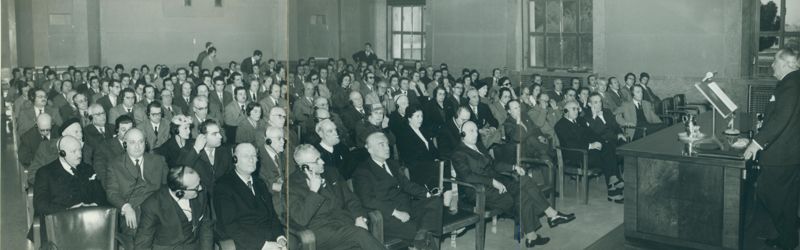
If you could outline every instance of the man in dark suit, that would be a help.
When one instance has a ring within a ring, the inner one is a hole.
[[[343,144],[341,142],[336,124],[330,120],[321,120],[315,127],[315,132],[321,140],[313,146],[321,153],[321,158],[325,163],[325,168],[336,168],[345,180],[349,180],[356,166],[354,162],[349,162],[350,158],[348,157],[349,149]]]
[[[66,136],[58,140],[58,159],[41,168],[36,174],[36,180],[34,190],[34,214],[41,217],[79,207],[103,205],[107,204],[105,193],[91,166],[82,162],[82,153],[80,141],[72,136]],[[47,231],[42,228],[42,232]]]
[[[52,120],[49,114],[45,113],[36,118],[36,125],[20,136],[20,146],[18,152],[18,159],[20,160],[20,164],[26,168],[28,168],[32,162],[34,156],[41,142],[45,141],[49,141],[57,137],[56,132],[58,131],[53,131],[52,126]]]
[[[353,59],[355,63],[365,62],[370,65],[373,65],[378,59],[378,57],[377,57],[372,49],[372,47],[371,43],[365,43],[364,46],[364,50],[359,51],[352,55],[352,59]]]
[[[755,159],[757,151],[761,151],[760,160],[761,172],[757,180],[758,184],[757,194],[766,208],[779,235],[776,239],[765,240],[767,245],[784,249],[793,249],[797,247],[798,243],[797,221],[798,197],[800,190],[800,154],[797,154],[797,144],[800,140],[800,108],[800,56],[796,50],[785,48],[775,54],[775,60],[772,65],[775,78],[779,80],[773,95],[766,108],[765,117],[763,125],[745,151],[744,158]]]
[[[619,141],[626,141],[627,138],[624,135],[622,130],[615,120],[613,113],[609,110],[604,108],[602,98],[598,93],[594,93],[588,98],[590,109],[584,114],[583,119],[587,122],[588,126],[595,134],[599,136],[601,144],[603,145],[603,151],[611,151],[606,153],[612,155],[616,155],[616,148]],[[601,165],[606,181],[609,193],[616,193],[620,194],[624,186],[616,159],[613,165]]]
[[[349,96],[350,100],[350,104],[341,113],[341,117],[345,127],[349,132],[352,138],[349,139],[349,141],[355,142],[355,131],[356,125],[365,119],[367,115],[363,104],[363,100],[361,94],[356,91],[352,91]],[[361,145],[352,145],[358,147]]]
[[[567,223],[575,219],[574,214],[564,214],[552,208],[539,189],[535,179],[524,169],[518,165],[514,165],[494,160],[478,141],[478,129],[476,123],[467,120],[462,127],[463,136],[462,142],[456,149],[452,157],[452,163],[459,179],[469,183],[482,184],[486,187],[486,201],[487,209],[499,209],[508,214],[513,214],[520,224],[528,248],[549,242],[549,238],[538,235],[536,231],[540,226],[538,218],[543,212],[548,218],[547,222],[551,228],[563,223]],[[516,172],[518,180],[502,174],[500,172]],[[474,198],[474,192],[468,189],[467,193],[468,197]]]
[[[201,178],[204,187],[212,193],[214,189],[214,184],[216,180],[226,173],[232,170],[233,157],[230,147],[222,144],[222,136],[220,126],[216,121],[210,119],[201,123],[198,129],[200,133],[197,137],[194,142],[193,148],[182,151],[178,163],[183,165],[195,167]]]
[[[107,186],[108,178],[109,166],[113,160],[125,154],[126,151],[124,147],[125,144],[124,139],[126,133],[135,126],[134,122],[132,118],[127,116],[121,116],[115,121],[115,125],[113,129],[115,135],[106,139],[100,143],[100,146],[94,160],[95,170],[103,184]]]
[[[108,90],[108,94],[98,99],[95,103],[102,105],[105,111],[109,111],[117,105],[117,100],[120,93],[122,89],[119,80],[114,79],[109,83]]]
[[[614,170],[617,166],[614,146],[602,143],[605,141],[600,136],[590,129],[588,123],[583,118],[579,116],[580,109],[579,104],[575,101],[568,101],[564,107],[564,116],[555,124],[555,131],[562,147],[588,150],[589,168],[607,168],[604,172],[608,172],[609,176],[605,176],[608,180],[611,176],[619,176],[618,170]],[[563,154],[564,161],[570,163],[580,163],[582,158],[581,153],[564,151]],[[619,203],[623,202],[622,189],[613,190],[609,188],[607,200]],[[607,184],[618,185],[615,181]]]
[[[133,118],[134,117],[133,110],[135,104],[136,96],[134,90],[129,88],[125,88],[121,93],[121,99],[122,103],[119,105],[117,105],[109,110],[108,119],[109,122],[114,121],[120,116],[127,115]]]
[[[185,82],[179,86],[181,91],[178,91],[173,100],[173,106],[179,108],[183,114],[189,114],[192,109],[192,102],[193,98],[191,95],[192,84]]]
[[[86,143],[97,149],[99,154],[101,152],[102,144],[106,139],[114,137],[114,126],[107,124],[106,120],[107,118],[106,114],[101,105],[97,104],[92,104],[88,110],[90,123],[83,128],[84,136]]]
[[[248,74],[253,74],[253,66],[256,65],[260,65],[261,63],[262,52],[260,50],[256,50],[253,52],[253,56],[245,58],[241,63],[240,66],[242,72]]]
[[[141,206],[141,216],[135,238],[136,249],[169,249],[192,250],[196,249],[209,250],[213,249],[212,211],[209,205],[209,197],[200,184],[200,175],[190,167],[182,166],[169,169],[167,177],[167,184],[144,201]]]
[[[34,182],[35,173],[38,169],[57,159],[58,155],[57,140],[50,139],[45,143],[40,143],[38,147],[31,163],[28,169],[29,173],[29,181]],[[82,128],[78,119],[72,119],[67,121],[66,121],[59,127],[58,132],[61,137],[66,136],[72,136],[81,141],[83,159],[92,166],[92,159],[94,159],[95,151],[92,147],[83,143],[83,137]]]
[[[556,102],[562,102],[564,98],[565,91],[563,88],[563,84],[562,80],[563,79],[557,78],[553,80],[553,88],[551,91],[547,92],[551,99],[556,100]]]
[[[166,184],[168,169],[162,156],[145,152],[145,138],[140,129],[132,128],[125,135],[125,147],[126,153],[112,160],[108,167],[108,180],[106,186],[106,192],[109,202],[120,211],[120,230],[117,234],[125,249],[134,249],[134,237],[141,218],[141,204],[150,196]]]
[[[457,108],[453,117],[446,122],[442,132],[437,135],[437,144],[440,154],[443,159],[449,159],[455,149],[461,142],[461,125],[465,122],[470,120],[471,113],[469,111],[467,107],[462,106]]]
[[[35,125],[36,118],[40,115],[46,113],[50,115],[54,125],[59,126],[63,120],[61,118],[57,108],[51,105],[48,105],[47,93],[41,89],[31,89],[28,93],[28,97],[32,105],[25,105],[20,108],[20,112],[15,114],[16,118],[16,124],[18,133],[23,133]]]
[[[618,108],[617,107],[621,106],[624,101],[622,93],[618,82],[615,77],[611,77],[608,81],[608,87],[606,93],[603,97],[603,107],[609,110],[614,111]]]
[[[284,138],[284,132],[283,128],[271,126],[266,129],[265,140],[258,148],[260,169],[258,175],[267,185],[267,189],[271,194],[273,198],[272,202],[278,214],[282,214],[286,212],[283,205],[283,200],[286,196],[286,191],[282,189],[283,185],[288,181],[288,177],[295,169],[290,169],[284,152],[286,140]]]
[[[472,89],[467,92],[467,95],[469,100],[467,106],[471,114],[471,121],[475,122],[481,129],[491,127],[497,128],[499,124],[497,120],[492,114],[491,110],[487,104],[480,102],[478,90]]]
[[[377,132],[368,136],[366,148],[370,155],[370,159],[362,163],[355,171],[353,175],[353,181],[354,189],[365,208],[380,210],[384,219],[384,234],[388,237],[401,239],[405,241],[412,241],[417,249],[438,249],[438,237],[441,233],[443,204],[438,191],[430,191],[422,185],[412,182],[400,172],[399,163],[389,160],[390,150],[388,139],[383,133]]]
[[[143,124],[139,124],[138,128],[140,128],[144,134],[148,145],[148,150],[153,150],[159,147],[169,139],[170,139],[169,130],[169,125],[167,122],[163,122],[164,112],[162,109],[161,105],[158,101],[154,101],[146,106],[146,115],[148,119],[144,120]]]
[[[217,218],[217,228],[221,235],[231,238],[237,249],[277,249],[287,246],[285,234],[277,213],[273,207],[272,196],[266,183],[255,175],[257,158],[256,148],[247,142],[237,145],[235,154],[236,158],[235,168],[224,175],[217,180],[217,187],[214,192],[214,202]]]
[[[368,210],[363,208],[357,197],[349,190],[345,181],[335,168],[325,168],[319,153],[312,145],[302,144],[295,149],[294,159],[301,168],[292,174],[288,183],[292,188],[288,189],[289,206],[293,210],[288,214],[292,222],[308,228],[314,233],[317,247],[321,249],[385,249],[385,247],[367,231],[368,227],[366,221]]]

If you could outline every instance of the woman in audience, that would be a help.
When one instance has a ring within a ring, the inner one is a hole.
[[[395,135],[400,131],[402,127],[407,121],[405,114],[406,110],[409,106],[409,100],[408,96],[404,95],[397,95],[394,99],[395,106],[395,110],[389,114],[388,118],[389,128]]]
[[[424,109],[424,115],[423,131],[430,135],[436,135],[442,130],[447,119],[446,102],[447,92],[444,87],[441,86],[436,88],[432,92],[433,96],[432,96],[430,101],[425,104]]]
[[[177,115],[172,118],[170,125],[169,134],[173,137],[155,150],[156,153],[164,157],[168,167],[176,166],[180,152],[184,150],[191,150],[194,143],[194,140],[190,138],[191,132],[193,127],[192,120],[190,117],[183,115]]]
[[[413,106],[405,109],[405,116],[407,120],[395,134],[397,139],[397,149],[401,160],[409,170],[411,181],[424,185],[430,189],[438,185],[438,164],[437,166],[438,151],[433,142],[432,137],[423,133],[422,128],[424,117],[423,110],[418,106]]]
[[[630,91],[632,87],[636,84],[637,78],[636,80],[636,75],[633,73],[630,72],[626,74],[624,78],[625,84],[623,87],[628,90]]]
[[[263,112],[260,104],[256,102],[251,102],[246,105],[245,112],[247,118],[241,121],[238,125],[236,133],[236,143],[250,143],[254,145],[259,145],[265,141],[265,135],[267,126],[266,122],[262,118],[262,114]]]

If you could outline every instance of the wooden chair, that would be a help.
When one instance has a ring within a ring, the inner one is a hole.
[[[116,245],[117,216],[117,212],[116,208],[110,207],[83,207],[45,216],[44,220],[47,238],[47,242],[42,242],[41,236],[41,222],[38,218],[34,218],[34,241],[36,249],[42,247],[56,249],[115,249]]]
[[[673,109],[675,105],[673,103],[675,98],[671,97],[667,97],[661,101],[661,106],[660,104],[661,109],[659,113],[659,118],[660,118],[669,126],[673,124],[677,119],[674,115]]]
[[[475,241],[475,250],[483,250],[485,246],[485,227],[484,218],[488,215],[485,210],[486,189],[483,185],[477,184],[472,184],[457,180],[455,176],[448,178],[444,178],[444,171],[446,171],[447,166],[452,165],[447,162],[442,161],[439,165],[439,187],[442,191],[445,183],[455,184],[459,187],[469,188],[475,190],[475,202],[473,206],[458,204],[459,209],[453,215],[446,211],[443,215],[443,224],[442,235],[448,234],[452,234],[451,239],[451,245],[455,245],[456,232],[471,225],[475,225],[475,230],[476,234]]]
[[[556,151],[558,164],[560,169],[559,174],[559,178],[564,178],[565,175],[571,175],[576,176],[576,198],[580,199],[581,193],[583,193],[583,204],[588,204],[588,197],[589,193],[588,182],[589,178],[596,177],[602,174],[597,170],[593,169],[589,169],[588,149],[569,148],[561,146],[557,146]],[[578,153],[582,156],[579,162],[572,162],[564,161],[563,151]],[[563,195],[563,184],[560,188],[561,195]]]

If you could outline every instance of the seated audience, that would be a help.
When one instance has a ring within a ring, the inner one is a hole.
[[[270,126],[266,129],[265,136],[265,142],[258,144],[259,160],[260,167],[258,175],[267,185],[268,190],[272,195],[275,209],[280,215],[285,212],[283,204],[286,196],[284,190],[282,193],[282,187],[287,181],[289,176],[295,169],[287,163],[287,159],[285,153],[285,146],[286,142],[283,128]]]
[[[116,134],[112,137],[105,140],[101,143],[102,147],[99,148],[95,158],[95,169],[101,181],[106,185],[108,180],[109,165],[112,161],[126,153],[124,137],[127,131],[135,127],[133,119],[128,116],[120,116],[115,122],[115,126],[114,130]]]
[[[438,237],[441,233],[442,223],[442,210],[443,204],[438,191],[431,191],[425,186],[410,181],[401,171],[399,164],[395,161],[389,160],[390,154],[390,146],[387,137],[380,132],[375,132],[367,137],[367,143],[366,147],[370,155],[370,159],[362,163],[353,174],[353,182],[354,188],[365,208],[380,210],[384,219],[384,235],[389,238],[397,238],[407,241],[412,241],[417,249],[438,249]],[[422,112],[417,108],[415,112],[410,109],[410,123],[418,123],[412,126],[418,134],[422,120]],[[415,167],[436,169],[435,163]],[[434,176],[436,171],[423,171]],[[414,169],[419,173],[423,170]]]
[[[374,104],[370,106],[369,113],[368,117],[357,124],[355,128],[356,139],[355,144],[357,148],[363,148],[366,143],[366,137],[375,132],[384,132],[389,138],[393,145],[395,141],[394,135],[391,132],[388,127],[388,119],[385,119],[384,108],[379,104]]]
[[[194,139],[190,139],[191,130],[193,125],[191,119],[187,116],[179,114],[173,117],[169,125],[169,139],[160,146],[161,147],[156,148],[154,152],[164,157],[167,164],[170,167],[178,166],[177,161],[182,152],[182,151],[190,149],[194,143]]]
[[[19,112],[15,113],[15,124],[18,132],[23,133],[27,131],[35,125],[36,118],[40,115],[46,113],[50,115],[54,125],[57,126],[61,125],[62,119],[58,111],[58,107],[54,107],[53,105],[48,105],[48,96],[46,91],[40,88],[35,88],[28,91],[28,99],[31,100],[29,105],[21,105]]]
[[[121,105],[117,105],[110,109],[108,116],[108,121],[115,121],[119,117],[123,115],[129,116],[133,118],[134,116],[133,109],[135,104],[136,96],[134,90],[129,88],[124,88],[121,93],[121,101],[122,101]]]
[[[98,154],[102,151],[102,143],[109,138],[112,138],[115,134],[113,125],[107,124],[106,120],[107,118],[106,114],[101,105],[95,103],[88,108],[89,114],[89,119],[90,123],[84,126],[83,130],[84,134],[85,142],[98,150]]]
[[[474,122],[468,121],[461,127],[462,142],[456,149],[452,157],[452,163],[460,180],[475,184],[483,184],[486,188],[486,203],[487,209],[499,209],[508,214],[513,214],[515,220],[520,222],[520,227],[525,239],[525,244],[528,248],[549,243],[549,238],[538,235],[536,231],[540,226],[538,217],[543,213],[548,217],[547,223],[551,228],[575,220],[574,214],[564,214],[552,208],[539,189],[535,179],[527,173],[527,170],[515,164],[509,164],[494,160],[490,155],[478,142],[478,127]],[[518,180],[500,173],[508,173],[515,172],[519,178]],[[475,195],[474,191],[467,189],[468,197],[474,199]]]
[[[154,101],[146,106],[146,112],[147,119],[142,121],[137,127],[144,133],[148,148],[147,150],[152,150],[158,148],[168,140],[170,139],[169,130],[169,125],[163,122],[164,112],[159,101]]]
[[[359,200],[350,190],[336,168],[325,168],[319,153],[312,145],[302,144],[295,149],[293,158],[301,169],[290,175],[288,195],[289,205],[293,210],[288,214],[291,221],[309,229],[314,233],[317,249],[385,249],[385,247],[367,231],[367,209],[363,208]]]
[[[209,198],[207,193],[203,191],[199,174],[190,167],[182,166],[169,168],[166,184],[144,201],[141,206],[141,215],[135,238],[135,249],[192,249],[213,250],[213,216],[209,204]]]
[[[267,124],[262,118],[263,116],[262,108],[260,104],[256,102],[251,102],[246,105],[245,110],[246,118],[239,123],[236,133],[236,143],[249,143],[255,145],[260,145],[264,140],[264,134],[266,130]]]
[[[192,166],[200,175],[203,186],[210,192],[214,192],[214,184],[217,179],[228,172],[232,170],[232,152],[229,146],[222,144],[222,133],[219,125],[216,121],[209,119],[200,124],[198,129],[200,133],[194,141],[192,148],[182,151],[177,164],[180,165]]]
[[[108,166],[108,180],[106,184],[106,192],[109,202],[120,211],[118,238],[125,249],[134,249],[134,237],[141,218],[141,206],[144,201],[163,186],[166,182],[168,169],[164,160],[161,156],[145,152],[145,139],[141,130],[134,128],[125,132],[124,141],[125,153],[113,159]]]
[[[442,132],[438,134],[437,140],[440,157],[443,159],[451,159],[451,156],[454,151],[461,143],[461,128],[465,121],[469,121],[471,114],[467,107],[462,106],[458,108],[453,117],[447,121]]]
[[[603,144],[604,139],[589,128],[588,122],[584,118],[579,116],[579,107],[577,102],[572,101],[565,105],[563,118],[556,124],[555,129],[562,147],[588,150],[589,168],[598,168],[602,169],[609,186],[608,193],[608,201],[612,201],[618,203],[622,203],[624,198],[622,194],[622,190],[617,188],[622,186],[616,161],[616,157],[613,144]],[[563,157],[566,164],[574,164],[582,162],[582,157],[579,152],[563,151]],[[602,119],[606,119],[604,115]]]
[[[341,143],[341,138],[338,133],[338,126],[329,120],[323,120],[316,124],[315,132],[321,140],[313,146],[318,150],[326,168],[336,168],[345,180],[349,180],[356,166],[356,163],[350,162],[349,149]]]
[[[409,178],[414,182],[420,185],[426,185],[430,188],[438,186],[438,162],[439,154],[436,145],[434,145],[433,140],[430,136],[422,131],[422,125],[424,122],[424,112],[417,106],[413,106],[405,110],[407,121],[403,123],[397,134],[397,147],[399,158],[405,165],[408,169],[410,174]]]
[[[18,151],[18,158],[21,165],[27,169],[28,169],[39,146],[42,142],[46,143],[57,137],[57,132],[52,127],[52,119],[50,115],[46,113],[37,116],[35,126],[30,129],[20,136],[20,145]]]
[[[610,155],[616,155],[616,148],[619,141],[623,142],[627,140],[615,119],[615,117],[611,111],[603,107],[602,97],[597,93],[590,95],[589,101],[590,111],[583,115],[583,119],[588,123],[588,127],[601,138],[601,143],[606,148],[605,150],[611,151]],[[603,165],[602,167],[608,188],[609,192],[613,192],[617,189],[621,189],[625,186],[622,181],[622,177],[615,160],[613,165]]]
[[[49,163],[57,159],[59,155],[58,153],[57,140],[50,140],[45,143],[40,143],[35,153],[34,158],[29,167],[29,181],[33,181],[37,170]],[[83,136],[81,124],[78,119],[73,118],[64,122],[60,127],[58,132],[62,137],[67,136],[71,136],[79,140],[82,150],[82,158],[90,165],[94,165],[93,162],[95,151],[92,147],[83,142]]]
[[[234,154],[236,158],[234,170],[226,173],[216,181],[217,186],[213,193],[214,197],[213,201],[216,212],[217,229],[222,237],[232,239],[237,249],[285,249],[287,245],[286,235],[276,212],[273,207],[273,198],[266,183],[261,178],[253,178],[257,167],[257,152],[255,147],[248,143],[243,143],[236,146]]]
[[[547,162],[553,163],[553,152],[546,135],[526,117],[522,116],[520,103],[516,100],[509,100],[505,107],[508,117],[503,125],[506,142],[520,147],[519,151],[521,157],[525,157],[537,159]],[[515,163],[518,161],[517,152],[517,147],[510,147],[514,152],[499,153],[496,149],[495,153],[496,159],[510,163]],[[507,156],[504,160],[500,155]]]

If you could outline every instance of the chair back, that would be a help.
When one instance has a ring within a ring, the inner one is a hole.
[[[82,207],[46,216],[45,219],[48,243],[57,249],[84,249],[88,250],[97,249],[115,249],[115,237],[117,225],[117,212],[116,208],[108,207]]]
[[[685,94],[676,94],[673,98],[675,107],[682,107],[686,105],[686,101]]]

